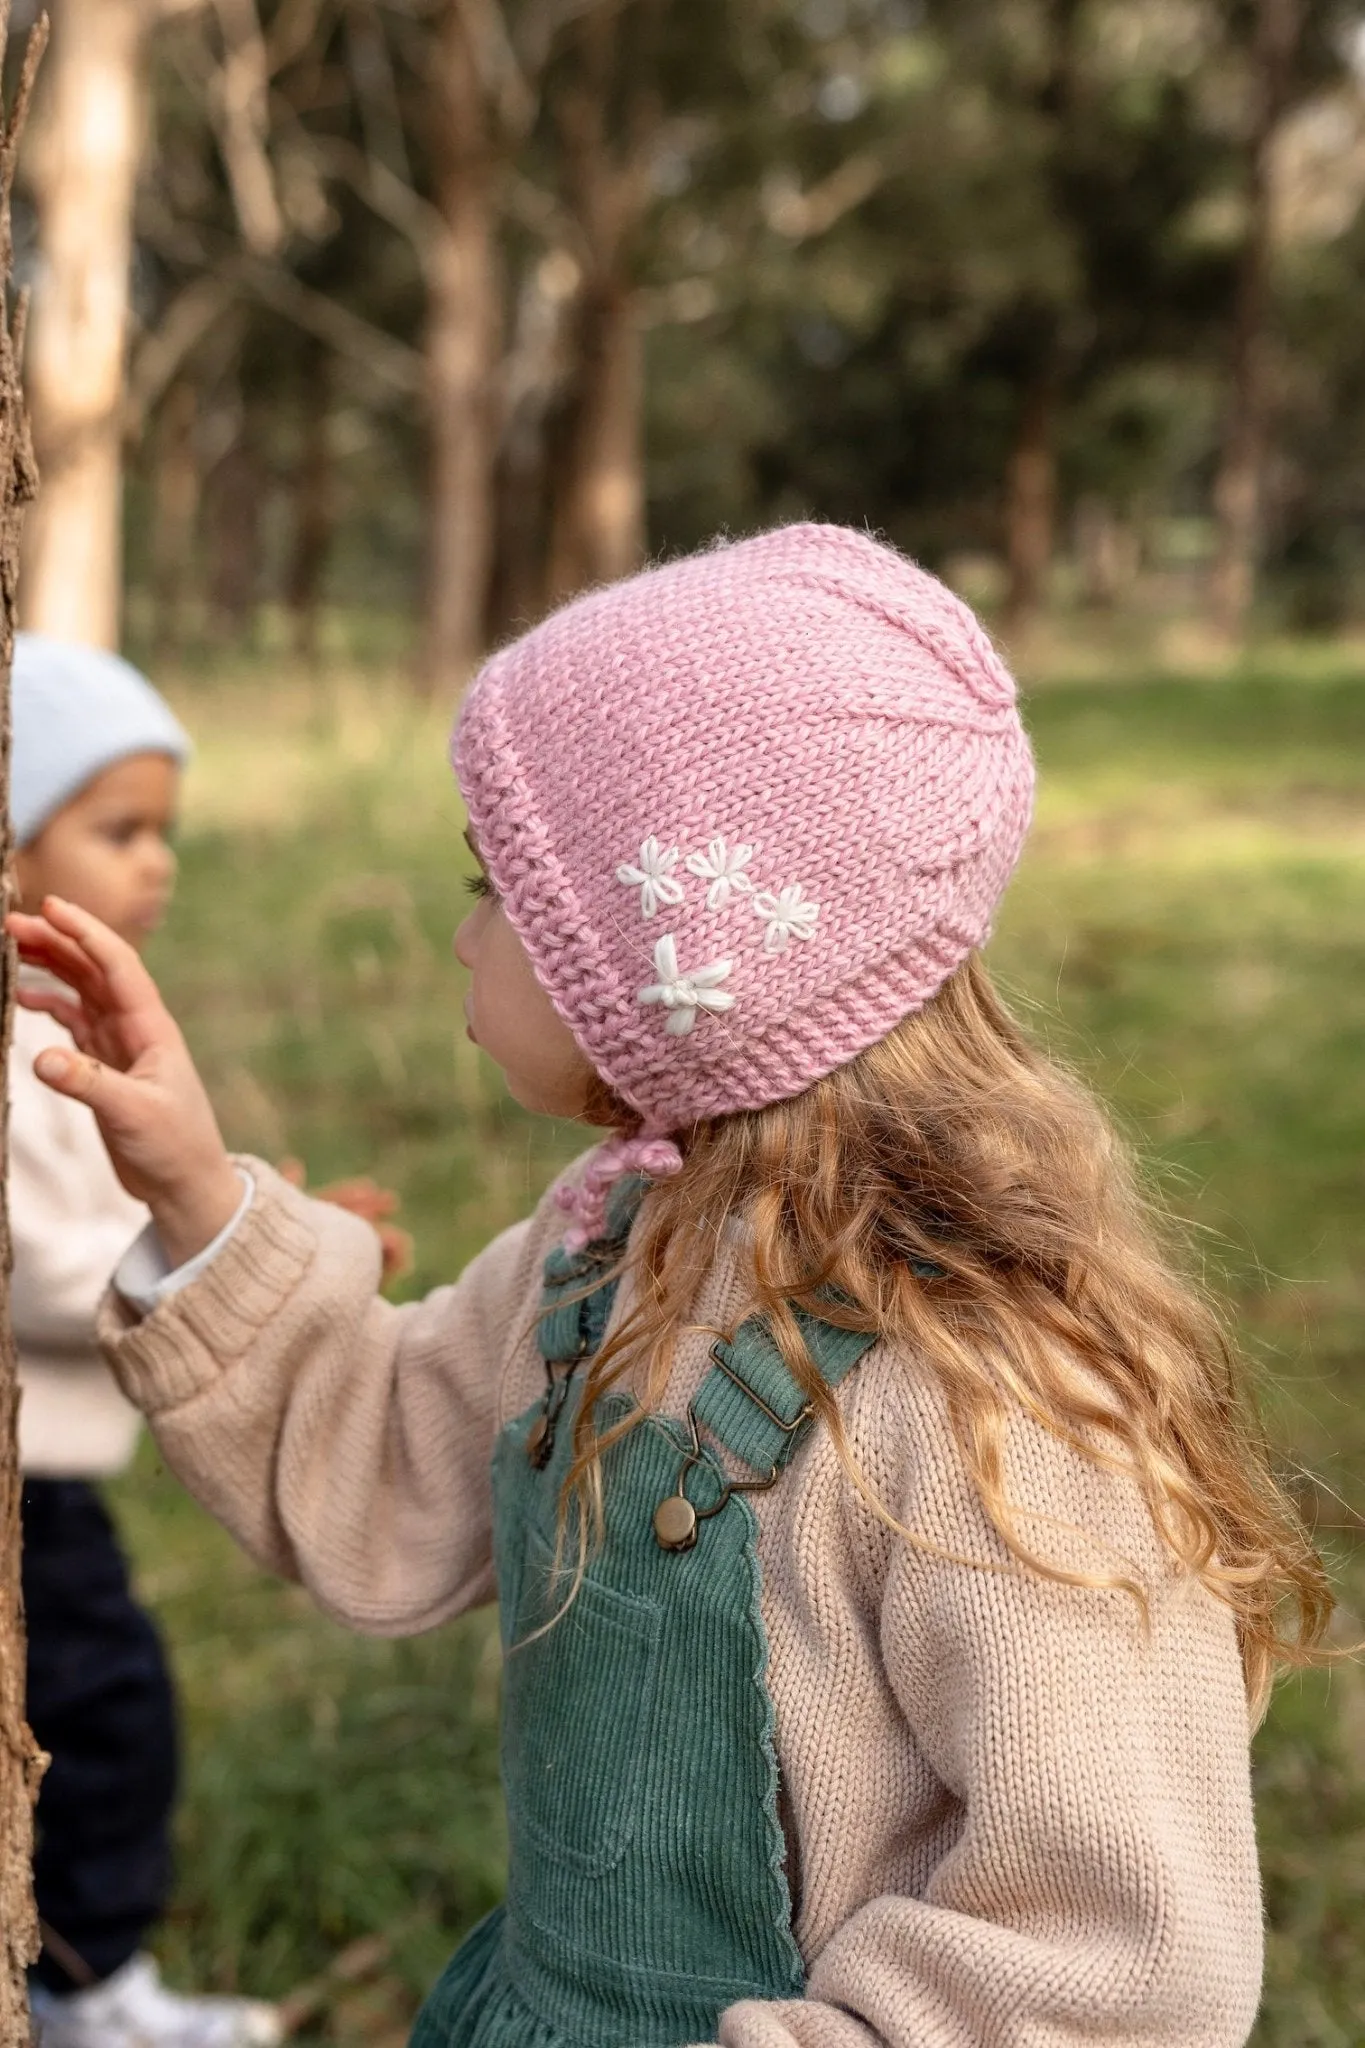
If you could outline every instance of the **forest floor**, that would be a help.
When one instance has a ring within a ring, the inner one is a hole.
[[[1044,774],[1036,833],[991,945],[992,964],[1033,1025],[1111,1101],[1175,1207],[1194,1224],[1199,1257],[1230,1300],[1257,1372],[1275,1450],[1317,1508],[1343,1596],[1342,1640],[1365,1612],[1365,932],[1365,676],[1357,664],[1318,653],[1216,675],[1108,675],[1035,686],[1028,708]],[[254,669],[192,678],[171,691],[201,747],[186,790],[179,900],[151,959],[204,1067],[231,1144],[273,1157],[298,1154],[315,1182],[363,1170],[400,1190],[419,1255],[406,1295],[452,1275],[493,1229],[522,1215],[580,1135],[524,1117],[465,1039],[448,936],[463,910],[461,820],[444,760],[444,722],[373,676],[303,681]],[[179,1490],[147,1447],[115,1495],[144,1591],[163,1621],[185,1693],[187,1756],[177,1903],[158,1945],[173,1980],[277,1995],[311,1984],[312,2039],[398,2048],[414,2005],[462,1932],[499,1897],[504,1849],[496,1766],[497,1648],[486,1615],[400,1644],[358,1640],[317,1615],[301,1592],[263,1579]],[[1283,1684],[1257,1746],[1257,1786],[1269,1905],[1269,1960],[1259,2048],[1358,2048],[1365,2035],[1365,1672],[1347,1665]]]

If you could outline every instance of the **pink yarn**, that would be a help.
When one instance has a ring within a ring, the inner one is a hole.
[[[702,1118],[765,1105],[797,1093],[886,1034],[981,944],[1028,827],[1034,772],[1010,674],[973,614],[935,578],[861,531],[798,524],[686,558],[584,596],[493,657],[470,687],[452,753],[483,860],[540,979],[599,1075],[657,1131],[680,1131]]]
[[[683,1162],[677,1147],[667,1138],[654,1136],[628,1139],[618,1136],[604,1142],[589,1158],[578,1185],[560,1187],[555,1194],[558,1206],[576,1219],[564,1233],[563,1245],[569,1252],[577,1252],[605,1234],[607,1197],[613,1185],[627,1173],[638,1172],[657,1180],[670,1177],[681,1170]]]

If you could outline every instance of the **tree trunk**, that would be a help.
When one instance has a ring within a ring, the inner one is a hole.
[[[1264,476],[1269,439],[1272,159],[1277,130],[1287,102],[1302,19],[1302,0],[1258,0],[1254,43],[1255,111],[1250,141],[1246,231],[1239,264],[1232,324],[1228,406],[1214,496],[1217,548],[1210,589],[1211,620],[1221,636],[1234,643],[1244,636],[1254,596],[1261,537]]]
[[[582,280],[580,268],[566,250],[556,247],[529,264],[518,291],[512,343],[502,366],[503,423],[494,484],[495,540],[487,610],[486,642],[491,645],[534,622],[545,610],[551,465],[549,426],[570,374],[574,319]]]
[[[629,35],[618,0],[599,0],[577,26],[576,73],[560,95],[556,112],[565,150],[567,188],[588,256],[588,271],[578,309],[577,357],[563,430],[547,575],[549,599],[556,602],[584,585],[618,578],[638,565],[644,551],[643,406],[642,350],[631,270],[632,245],[648,196],[647,164],[659,114],[653,72],[663,0],[641,0]],[[622,105],[620,141],[612,141],[609,108]]]
[[[256,446],[252,416],[249,409],[243,413],[241,436],[225,453],[213,477],[209,494],[211,575],[209,596],[212,633],[222,644],[234,646],[244,643],[253,633],[260,590],[263,553],[262,526],[267,481]]]
[[[0,1110],[0,1951],[0,2048],[16,2048],[30,2040],[26,1972],[40,1951],[32,1887],[33,1809],[45,1761],[24,1719],[25,1643],[20,1587],[20,1478],[17,1438],[17,1373],[9,1310],[10,1230],[6,1194],[7,1114]],[[25,505],[33,499],[37,480],[19,373],[23,336],[0,320],[0,789],[4,796],[1,849],[7,878],[13,847],[8,801],[11,744],[10,675],[16,608],[20,529]],[[7,288],[12,276],[10,201],[19,136],[47,25],[42,21],[28,43],[20,85],[0,136],[0,286]],[[12,945],[0,946],[0,1060],[8,1062],[16,962]],[[0,0],[0,68],[8,38],[10,0]]]
[[[319,653],[319,622],[322,587],[335,524],[335,483],[331,444],[331,356],[321,348],[309,349],[301,398],[302,440],[292,480],[293,514],[292,549],[285,594],[292,625],[294,650],[300,659],[313,664]]]
[[[187,601],[200,496],[200,475],[195,441],[199,399],[193,383],[183,377],[170,388],[161,406],[154,448],[151,572],[154,615],[152,639],[159,655],[178,650],[185,644]]]
[[[1070,366],[1065,313],[1059,303],[1022,307],[1026,331],[1032,328],[1032,341],[1026,352],[1017,427],[1005,477],[1005,519],[1008,580],[1005,614],[1007,629],[1020,638],[1028,633],[1044,600],[1055,543],[1056,511],[1056,441],[1058,418]],[[1065,223],[1071,205],[1068,178],[1080,92],[1078,57],[1082,0],[1047,0],[1044,16],[1047,64],[1035,93],[1035,108],[1050,129],[1045,172],[1055,214]]]
[[[616,579],[638,566],[644,551],[644,491],[642,433],[643,386],[642,345],[630,285],[618,273],[587,292],[581,309],[580,348],[574,409],[555,514],[547,582],[551,604],[583,587]]]
[[[1033,374],[1024,392],[1016,440],[1008,462],[1006,481],[1006,549],[1009,581],[1005,609],[1006,630],[1020,636],[1029,630],[1044,600],[1047,574],[1053,557],[1055,526],[1056,470],[1054,441],[1057,394],[1053,363],[1047,361]]]
[[[461,685],[479,658],[492,555],[494,462],[496,443],[495,381],[502,326],[494,192],[496,157],[490,119],[465,17],[466,0],[447,0],[437,45],[432,110],[436,202],[442,225],[428,254],[424,368],[429,440],[428,543],[421,678],[426,694],[451,694]]]
[[[48,103],[34,164],[40,263],[27,381],[44,492],[25,536],[23,614],[26,625],[64,638],[105,646],[118,644],[121,602],[121,451],[134,189],[140,145],[139,72],[145,8],[140,0],[63,0],[57,9]]]

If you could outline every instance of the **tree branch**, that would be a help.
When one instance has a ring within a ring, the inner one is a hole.
[[[211,104],[243,240],[255,256],[271,256],[278,252],[285,239],[285,224],[278,202],[267,148],[269,63],[254,0],[213,0],[223,37],[224,57],[211,94]]]
[[[401,103],[391,56],[375,0],[345,0],[344,14],[347,54],[367,154],[411,186],[413,181],[403,124]]]
[[[327,0],[283,0],[264,35],[267,73],[272,78],[307,52],[316,39]]]
[[[20,76],[10,110],[3,120],[3,130],[0,142],[0,213],[8,220],[19,147],[27,122],[38,68],[49,39],[50,23],[47,13],[42,11],[28,36]]]
[[[893,174],[893,166],[886,160],[863,151],[848,158],[823,179],[803,193],[796,186],[777,177],[765,184],[761,203],[768,227],[790,241],[801,241],[824,234],[848,213],[856,209]]]
[[[198,277],[179,293],[153,329],[147,331],[134,350],[129,365],[124,432],[131,440],[140,435],[148,416],[190,355],[240,293],[240,282],[229,274],[218,272]]]
[[[460,15],[485,95],[495,110],[506,137],[518,140],[526,135],[535,121],[538,99],[523,71],[498,0],[450,0]]]
[[[412,244],[420,260],[425,266],[445,228],[438,210],[380,160],[341,138],[309,138],[310,146],[324,169],[343,179],[377,217],[385,221]]]
[[[407,397],[419,394],[424,379],[421,352],[398,340],[325,295],[306,286],[281,266],[246,258],[236,267],[244,282],[260,301],[365,369],[381,384]]]

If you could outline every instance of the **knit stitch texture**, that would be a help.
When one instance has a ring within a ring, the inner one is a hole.
[[[1125,1563],[1149,1586],[1148,1625],[1126,1592],[1058,1585],[1011,1565],[966,1473],[943,1389],[912,1351],[876,1345],[836,1393],[851,1453],[873,1494],[919,1541],[896,1537],[852,1485],[829,1429],[814,1428],[775,1487],[751,1496],[795,1939],[808,1976],[803,1998],[739,2000],[703,2038],[729,2048],[1242,2048],[1258,2002],[1261,1937],[1244,1692],[1231,1613],[1170,1569],[1138,1487],[1016,1410],[1009,1417],[1002,1482],[1033,1540],[1056,1562],[1103,1573]],[[166,1462],[264,1567],[296,1577],[344,1625],[384,1635],[424,1631],[492,1596],[493,1500],[488,1476],[498,1434],[546,1391],[537,1325],[544,1261],[563,1231],[555,1194],[482,1253],[454,1285],[399,1308],[375,1297],[379,1248],[365,1223],[287,1186],[261,1162],[248,1162],[258,1191],[238,1230],[202,1274],[140,1323],[111,1299],[102,1331],[125,1389],[148,1412]],[[716,1264],[680,1337],[661,1409],[677,1434],[713,1367],[713,1332],[733,1330],[752,1309],[751,1278],[730,1234],[718,1236]],[[631,1765],[629,1674],[616,1666],[610,1696],[620,1754],[603,1774],[603,1801],[619,1799]],[[633,1306],[628,1269],[615,1313]]]
[[[860,1053],[927,1000],[988,933],[992,913],[1019,853],[1030,815],[1034,771],[1011,677],[973,614],[935,578],[861,532],[799,524],[669,564],[579,599],[493,658],[475,680],[456,730],[452,754],[482,858],[540,979],[596,1070],[658,1131],[787,1098]]]

